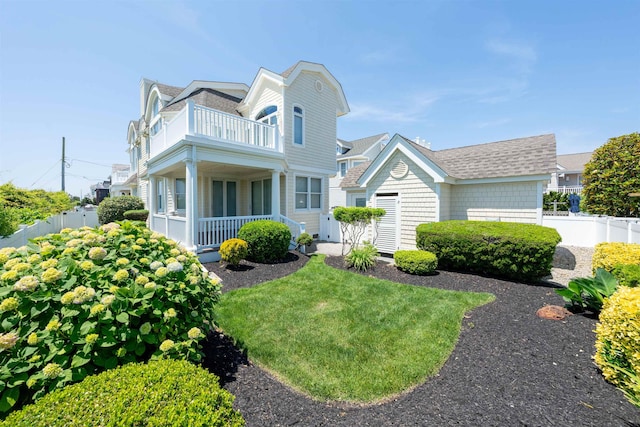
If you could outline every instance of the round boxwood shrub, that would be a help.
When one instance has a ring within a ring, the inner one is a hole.
[[[620,388],[634,405],[640,406],[640,341],[638,337],[640,333],[640,288],[634,288],[623,286],[619,286],[615,293],[605,300],[599,316],[599,322],[596,326],[596,352],[594,359],[601,370],[605,379]]]
[[[98,425],[117,427],[143,426],[244,426],[244,421],[240,413],[232,408],[234,396],[218,386],[218,377],[185,361],[161,360],[142,364],[131,364],[85,378],[82,382],[54,391],[37,402],[9,415],[0,426],[29,427],[80,427]]]
[[[99,205],[97,209],[98,220],[100,224],[106,224],[112,222],[125,220],[124,212],[132,210],[144,210],[144,203],[141,198],[134,196],[129,196],[125,195],[112,198],[105,198]]]
[[[124,212],[123,215],[123,219],[127,220],[136,221],[141,221],[145,222],[147,220],[149,212],[148,210],[140,209],[138,210],[129,210]]]
[[[436,255],[428,251],[416,250],[399,250],[394,253],[394,260],[397,267],[401,270],[409,274],[422,275],[432,274],[437,267],[437,263],[438,261]]]
[[[248,243],[248,259],[255,262],[273,262],[285,258],[291,242],[291,232],[287,225],[282,223],[270,220],[258,220],[246,224],[242,226],[238,233],[238,237]]]
[[[177,243],[136,223],[126,221],[121,224],[111,223],[98,228],[64,229],[59,233],[37,238],[25,247],[0,249],[0,414],[57,388],[118,365],[162,357],[200,361],[202,354],[199,342],[210,327],[214,315],[213,308],[219,297],[221,285],[208,277],[195,255],[179,247]]]
[[[246,258],[248,254],[248,247],[247,242],[241,239],[236,238],[232,238],[225,241],[221,244],[219,251],[222,260],[235,267],[239,265],[240,261]]]

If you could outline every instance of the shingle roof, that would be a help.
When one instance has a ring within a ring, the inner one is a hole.
[[[372,162],[368,161],[348,169],[343,179],[340,184],[340,188],[360,187],[357,181],[371,163]]]
[[[170,96],[172,98],[178,95],[184,88],[177,87],[163,84],[159,83],[155,83],[155,84],[158,88],[161,94]]]
[[[589,162],[592,156],[592,152],[587,152],[585,153],[580,153],[560,155],[557,156],[557,164],[561,166],[568,171],[580,171],[584,170],[585,164]]]
[[[238,105],[241,101],[241,99],[213,89],[205,88],[200,88],[192,93],[186,98],[184,98],[174,103],[169,104],[162,109],[162,111],[178,111],[185,107],[186,99],[192,99],[195,104],[202,105],[217,110],[236,115],[240,115],[237,110]]]
[[[385,133],[380,134],[363,138],[347,142],[347,144],[342,144],[351,148],[344,154],[336,156],[339,159],[354,156],[362,154],[370,148],[376,143],[383,137],[388,134]]]
[[[287,78],[293,71],[296,67],[301,61],[298,61],[290,67],[281,73],[281,76],[285,78]]]

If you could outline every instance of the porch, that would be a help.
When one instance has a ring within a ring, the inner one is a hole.
[[[283,149],[279,135],[278,126],[251,120],[199,105],[188,99],[185,107],[169,120],[164,122],[161,128],[150,137],[150,161],[169,150],[182,141],[191,140],[213,147],[225,147],[229,149],[244,149],[259,150],[264,152],[283,153]]]

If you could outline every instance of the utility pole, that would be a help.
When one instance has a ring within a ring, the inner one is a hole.
[[[62,137],[62,151],[61,172],[61,191],[65,192],[65,165],[66,167],[65,158],[65,137]]]

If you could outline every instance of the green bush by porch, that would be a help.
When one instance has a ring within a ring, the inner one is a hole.
[[[291,241],[291,232],[288,226],[282,223],[270,220],[259,220],[244,224],[238,232],[238,238],[247,242],[248,246],[248,254],[247,259],[256,262],[273,262],[284,258],[288,251]]]
[[[439,268],[493,275],[516,280],[534,281],[550,274],[551,267],[556,245],[562,240],[555,229],[532,224],[501,222],[471,221],[454,220],[418,225],[416,232],[417,248],[436,254]]]
[[[323,256],[315,256],[298,273],[248,289],[242,289],[223,294],[216,310],[216,323],[246,349],[250,358],[296,389],[325,401],[371,402],[387,398],[421,383],[427,378],[437,373],[451,353],[460,333],[461,319],[466,311],[494,300],[491,294],[448,291],[400,284],[376,279],[325,266]]]
[[[100,224],[106,224],[112,222],[125,220],[125,212],[135,210],[144,210],[144,203],[142,199],[136,196],[129,196],[125,195],[111,198],[105,198],[100,204],[97,209],[98,220]]]

